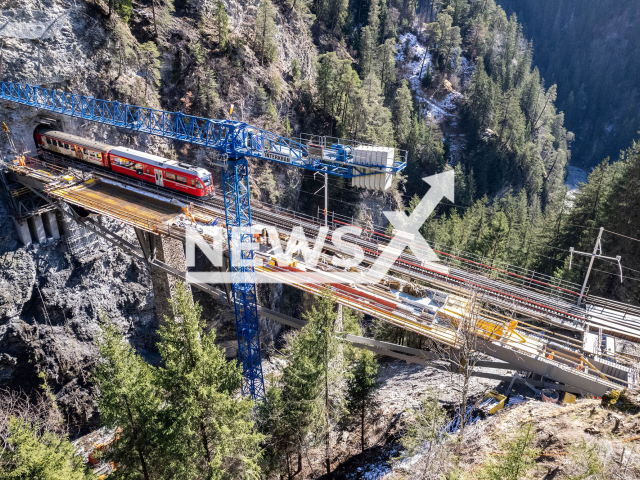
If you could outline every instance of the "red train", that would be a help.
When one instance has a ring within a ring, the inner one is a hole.
[[[63,132],[42,128],[35,129],[34,137],[38,149],[54,152],[96,165],[101,166],[125,175],[174,190],[196,196],[205,196],[213,192],[212,178],[210,172],[203,168],[149,154],[124,147],[117,147],[87,139]]]

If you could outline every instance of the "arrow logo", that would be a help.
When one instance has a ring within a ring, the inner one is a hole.
[[[445,172],[427,177],[422,179],[431,187],[410,215],[402,211],[387,211],[383,212],[394,228],[393,238],[386,246],[368,272],[368,276],[372,275],[379,280],[386,274],[407,246],[421,262],[438,262],[439,258],[418,231],[434,210],[442,198],[447,197],[450,201],[454,201],[454,188],[455,184],[454,171],[450,170]]]

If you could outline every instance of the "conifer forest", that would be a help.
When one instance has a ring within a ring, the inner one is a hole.
[[[93,145],[118,145],[209,170],[214,192],[223,197],[219,159],[210,148],[13,103],[0,94],[0,405],[0,480],[442,479],[639,479],[640,467],[640,2],[600,0],[0,0],[0,81],[37,86],[147,108],[245,124],[300,143],[306,133],[406,153],[406,166],[382,189],[365,188],[355,180],[291,166],[293,153],[265,160],[248,157],[250,201],[254,217],[265,209],[283,218],[313,218],[317,225],[356,226],[362,240],[393,242],[399,227],[383,212],[420,213],[433,186],[424,178],[453,171],[455,196],[442,197],[415,235],[421,235],[448,270],[433,283],[397,270],[353,303],[343,300],[359,288],[353,281],[336,282],[360,271],[339,254],[345,268],[314,290],[306,284],[269,283],[255,285],[264,396],[245,395],[240,323],[230,283],[214,285],[223,300],[172,276],[161,290],[155,260],[168,263],[175,254],[167,244],[157,248],[151,234],[70,203],[41,210],[47,240],[26,242],[19,235],[38,236],[38,225],[16,217],[15,200],[31,194],[40,202],[52,198],[54,187],[38,193],[34,185],[10,186],[36,148],[41,125],[82,136]],[[312,256],[306,246],[284,266],[275,252],[267,269],[296,272]],[[195,202],[180,200],[166,208],[183,222],[196,225]],[[109,228],[132,246],[128,249],[108,238],[87,239],[98,228]],[[504,287],[500,304],[477,277]],[[396,252],[413,256],[412,268],[432,268],[410,248]],[[54,236],[46,218],[68,219]],[[190,256],[174,238],[186,272]],[[280,237],[291,254],[294,231]],[[455,277],[463,266],[475,283]],[[525,359],[553,366],[523,368]],[[564,318],[553,317],[570,296]],[[608,387],[596,393],[584,386],[599,383]],[[266,232],[252,236],[263,249]],[[454,341],[432,333],[453,331]],[[210,228],[228,221],[222,212]],[[520,308],[524,291],[531,310]],[[501,323],[487,335],[489,321]],[[616,328],[602,322],[615,316]],[[316,260],[328,252],[318,247]]]

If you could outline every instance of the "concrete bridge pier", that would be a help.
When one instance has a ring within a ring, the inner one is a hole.
[[[44,226],[43,220],[41,215],[34,215],[27,220],[32,237],[36,243],[44,243],[47,239],[46,232]]]
[[[19,221],[12,217],[18,238],[23,245],[26,246],[30,245],[32,243],[30,230],[29,228],[28,221],[25,219]]]
[[[44,226],[45,231],[47,235],[55,240],[59,239],[61,237],[57,222],[55,210],[43,213],[42,218]]]
[[[155,259],[180,272],[187,271],[184,247],[183,243],[179,240],[150,233],[137,228],[135,230],[139,243],[148,262],[152,262]],[[171,310],[170,300],[176,284],[179,280],[168,272],[150,264],[149,263],[152,283],[154,294],[154,300],[156,313],[159,323],[163,323],[165,316],[170,316]]]

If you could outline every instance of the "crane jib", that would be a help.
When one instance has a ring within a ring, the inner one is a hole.
[[[195,116],[143,107],[35,86],[2,81],[0,85],[0,98],[25,105],[87,120],[212,148],[231,159],[249,157],[282,163],[314,171],[326,172],[332,175],[350,178],[380,174],[394,174],[406,168],[406,155],[385,164],[378,162],[357,161],[347,145],[335,144],[324,149],[322,159],[310,154],[308,145],[276,134],[239,121],[209,119]]]

